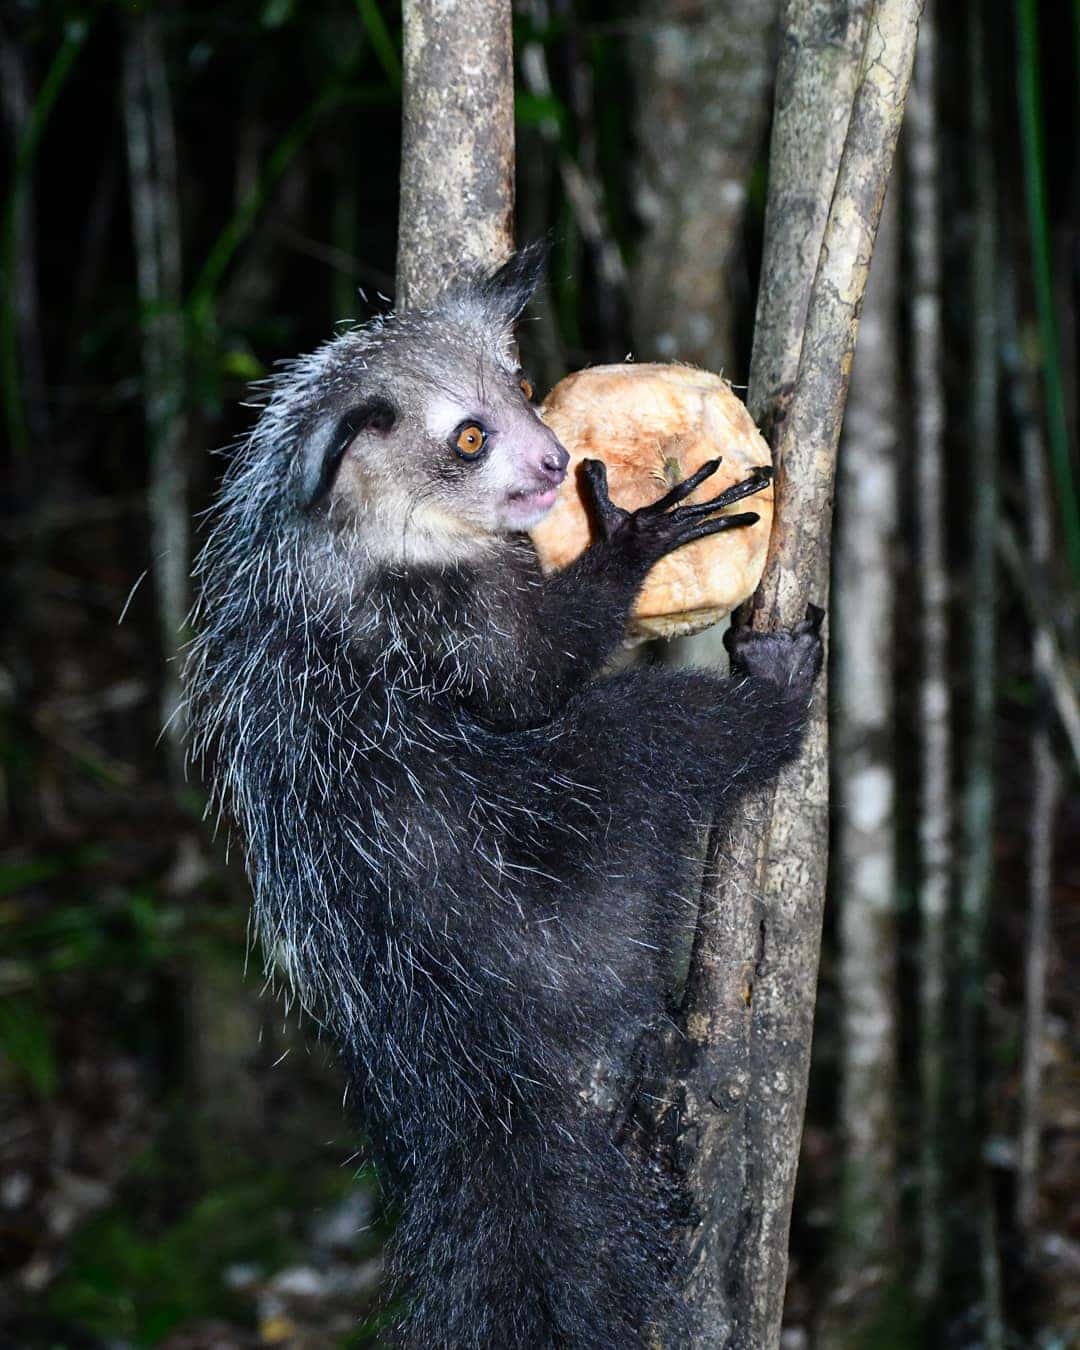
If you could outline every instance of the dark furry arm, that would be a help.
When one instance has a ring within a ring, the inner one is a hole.
[[[493,614],[475,670],[481,684],[463,701],[483,720],[500,727],[537,725],[547,720],[611,658],[623,636],[632,606],[644,580],[644,572],[627,566],[603,543],[593,545],[563,571],[542,579],[537,565],[511,626],[500,627],[498,613]]]
[[[766,486],[771,472],[764,468],[708,502],[685,507],[679,504],[716,469],[719,461],[712,461],[657,502],[631,513],[618,507],[608,497],[603,463],[586,460],[581,468],[596,518],[596,540],[568,568],[542,579],[532,554],[532,572],[523,561],[515,604],[500,606],[496,581],[477,590],[495,598],[482,637],[473,652],[478,684],[465,701],[476,715],[499,727],[520,727],[544,723],[609,660],[623,636],[633,603],[653,565],[668,553],[693,540],[756,522],[756,513],[717,515],[718,510]],[[513,622],[500,624],[500,612],[513,615]]]
[[[723,679],[708,671],[641,668],[623,671],[587,685],[552,722],[551,751],[557,762],[557,778],[593,786],[609,813],[602,826],[608,843],[622,830],[630,831],[630,847],[638,847],[643,823],[648,821],[660,839],[670,841],[686,830],[688,821],[699,823],[722,814],[740,795],[769,780],[800,752],[814,685],[822,664],[821,611],[812,606],[805,620],[791,630],[769,633],[733,629],[726,641],[732,657],[732,676]]]

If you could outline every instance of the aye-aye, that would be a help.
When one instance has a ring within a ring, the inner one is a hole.
[[[649,567],[686,542],[757,518],[716,511],[766,484],[767,470],[702,505],[678,505],[716,466],[710,463],[654,505],[629,513],[610,501],[599,461],[581,467],[595,512],[596,541],[566,570],[544,577],[526,532],[551,506],[569,457],[538,417],[516,359],[512,328],[535,286],[542,256],[531,248],[492,274],[452,286],[433,309],[391,315],[343,333],[275,378],[259,419],[232,459],[198,568],[201,585],[188,671],[195,756],[204,759],[217,809],[228,811],[245,843],[258,929],[268,959],[341,1045],[357,1110],[400,1210],[389,1265],[401,1298],[400,1343],[409,1346],[525,1350],[672,1345],[679,1320],[674,1239],[679,1192],[668,1171],[614,1124],[590,1087],[600,1065],[625,1066],[644,1030],[663,1019],[673,952],[694,920],[687,898],[701,829],[796,755],[821,654],[818,612],[791,633],[735,635],[731,675],[644,667],[603,675]]]

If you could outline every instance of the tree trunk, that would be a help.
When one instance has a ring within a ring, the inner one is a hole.
[[[492,267],[514,248],[514,85],[510,4],[494,0],[462,0],[450,7],[433,7],[418,0],[404,0],[403,132],[397,267],[397,308],[420,307],[430,302],[453,276],[474,267]]]
[[[771,790],[760,793],[739,812],[726,836],[721,876],[708,893],[695,943],[687,1001],[684,1138],[688,1175],[703,1220],[694,1240],[689,1293],[700,1315],[699,1346],[770,1347],[779,1344],[787,1261],[787,1239],[806,1092],[826,869],[828,819],[824,689],[820,689],[803,757]],[[862,7],[847,12],[842,35],[837,33],[835,5],[789,0],[782,21],[784,51],[778,81],[765,261],[750,392],[751,410],[767,414],[778,469],[777,516],[767,569],[749,617],[755,627],[790,626],[802,618],[808,601],[826,601],[834,464],[865,280],[903,112],[921,6],[918,0],[877,0],[868,16]]]
[[[163,664],[161,712],[173,781],[183,782],[183,697],[176,654],[189,606],[189,548],[187,491],[184,322],[182,313],[179,204],[174,130],[158,15],[151,12],[133,21],[124,64],[124,99],[133,233],[143,337],[143,396],[149,455],[148,505]]]
[[[971,704],[964,791],[965,851],[961,899],[964,1015],[960,1050],[965,1076],[962,1107],[967,1123],[981,1128],[979,1095],[984,1065],[980,1050],[984,997],[986,932],[992,893],[993,866],[995,693],[996,687],[996,525],[999,507],[997,442],[999,382],[997,243],[995,169],[982,28],[977,7],[973,12],[969,51],[973,228],[971,256],[972,368],[973,373],[970,422],[972,506],[970,558],[968,676]]]
[[[1031,277],[1037,310],[1044,396],[1044,413],[1064,546],[1074,582],[1080,581],[1080,497],[1075,480],[1062,375],[1062,361],[1057,298],[1049,225],[1049,202],[1041,100],[1040,7],[1038,0],[1016,0],[1016,68],[1028,230],[1031,252]]]
[[[689,361],[743,384],[747,372],[737,364],[735,323],[740,279],[745,282],[745,267],[739,269],[750,182],[766,128],[772,79],[779,0],[747,5],[740,0],[716,0],[688,14],[673,10],[667,0],[649,0],[628,48],[637,78],[639,158],[636,201],[646,228],[631,292],[634,352],[639,359]],[[698,635],[659,645],[666,662],[714,667],[726,665],[722,624]]]
[[[8,207],[4,244],[5,328],[10,324],[10,351],[5,351],[4,395],[10,444],[15,455],[16,485],[28,502],[34,495],[22,478],[33,479],[36,455],[26,455],[28,445],[42,449],[48,445],[49,429],[40,310],[32,180],[29,158],[22,160],[31,120],[32,97],[24,47],[0,30],[0,95],[11,136],[12,162],[18,165]]]
[[[840,1218],[824,1345],[853,1346],[882,1313],[883,1298],[896,1275],[898,1202],[896,1162],[897,922],[894,716],[895,570],[900,432],[899,375],[899,194],[894,183],[882,218],[867,293],[839,462],[837,539],[835,548],[833,764],[837,856],[834,893],[840,908],[841,1089],[839,1115],[843,1146]]]
[[[997,656],[997,617],[996,524],[999,508],[998,469],[998,412],[999,388],[997,208],[991,113],[981,8],[972,7],[968,36],[969,116],[972,175],[971,313],[972,375],[970,464],[972,492],[968,667],[971,709],[964,778],[964,848],[960,911],[961,989],[962,1008],[959,1044],[961,1090],[960,1113],[972,1154],[982,1286],[982,1335],[986,1350],[1002,1350],[1005,1340],[995,1198],[983,1152],[983,1141],[997,1126],[989,1106],[996,1098],[994,1069],[983,1048],[986,1017],[986,945],[993,897]]]
[[[1043,1065],[1046,1042],[1047,988],[1051,935],[1055,822],[1062,781],[1053,748],[1050,709],[1053,705],[1054,653],[1046,616],[1031,615],[1032,635],[1031,664],[1036,687],[1032,732],[1032,788],[1028,819],[1028,928],[1024,967],[1024,1009],[1021,1054],[1021,1090],[1016,1215],[1030,1242],[1038,1227],[1043,1118]],[[1015,419],[1020,437],[1028,531],[1028,566],[1036,585],[1046,586],[1053,564],[1053,505],[1046,451],[1035,406],[1036,371],[1021,355],[1023,344],[1018,329],[1015,289],[1011,276],[1006,279],[1004,311],[1012,360],[1008,371]]]
[[[948,905],[952,874],[952,820],[950,706],[948,672],[948,574],[945,527],[943,346],[935,27],[929,2],[923,25],[911,102],[908,148],[912,200],[911,243],[913,277],[912,348],[918,553],[919,617],[922,644],[919,683],[919,734],[921,757],[919,816],[919,910],[921,919],[919,1044],[921,1104],[920,1137],[920,1213],[921,1243],[919,1293],[931,1305],[939,1293],[945,1249],[944,1212],[943,1101],[947,1047],[945,1013]]]
[[[766,128],[779,0],[766,0],[750,5],[734,0],[716,0],[687,12],[672,7],[668,0],[647,0],[629,45],[638,85],[636,124],[639,146],[636,202],[645,226],[632,294],[635,355],[641,359],[688,361],[745,381],[745,371],[734,370],[735,267],[745,215],[750,175]]]

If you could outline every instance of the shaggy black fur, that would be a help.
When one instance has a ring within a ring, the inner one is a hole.
[[[402,408],[395,382],[430,356],[445,394],[455,343],[491,365],[486,381],[514,378],[504,335],[532,285],[519,260],[510,272],[454,291],[437,310],[349,333],[286,373],[232,468],[201,567],[203,587],[189,672],[198,754],[212,751],[217,802],[227,804],[245,838],[262,941],[296,992],[340,1037],[364,1121],[401,1204],[390,1264],[407,1297],[400,1339],[409,1347],[614,1350],[674,1341],[679,1318],[672,1239],[675,1187],[614,1128],[586,1082],[598,1063],[619,1067],[644,1028],[662,1018],[672,949],[694,919],[686,898],[701,828],[796,754],[822,649],[813,618],[793,633],[738,638],[731,676],[645,668],[603,677],[647,569],[664,553],[720,523],[670,497],[663,507],[629,515],[608,502],[601,469],[590,466],[599,540],[566,572],[544,579],[526,535],[495,535],[465,556],[416,562],[367,541],[363,506],[339,520],[325,503],[348,436],[389,437]],[[344,406],[369,409],[339,432]]]

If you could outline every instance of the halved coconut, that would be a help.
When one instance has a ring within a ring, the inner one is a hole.
[[[551,511],[531,532],[545,571],[563,568],[589,546],[591,525],[576,467],[582,459],[597,458],[605,461],[611,500],[629,511],[654,501],[710,459],[721,458],[721,467],[686,500],[705,501],[748,476],[753,468],[771,463],[770,450],[740,399],[720,376],[684,364],[622,364],[588,368],[565,378],[549,393],[540,413],[570,454],[568,476]],[[680,636],[700,631],[727,615],[754,592],[764,568],[773,512],[772,485],[728,508],[729,512],[753,511],[760,516],[758,523],[687,544],[661,560],[651,571],[632,614],[628,636],[633,639]]]

